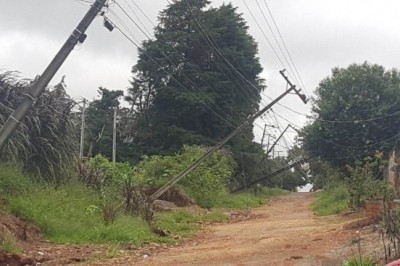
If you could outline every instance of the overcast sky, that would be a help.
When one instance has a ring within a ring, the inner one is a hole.
[[[400,48],[400,1],[392,0],[379,1],[365,0],[266,0],[298,70],[307,92],[311,94],[321,80],[329,75],[333,66],[346,67],[352,63],[361,63],[365,61],[380,64],[388,68],[399,68]],[[0,0],[0,71],[15,70],[20,72],[20,77],[32,78],[43,71],[88,9],[87,3],[77,0]],[[73,51],[51,83],[55,84],[66,74],[67,92],[74,97],[82,96],[91,100],[97,95],[97,88],[101,86],[111,89],[119,89],[126,90],[129,84],[131,67],[137,62],[137,49],[116,31],[109,32],[102,26],[102,18],[98,17],[87,31],[88,39]],[[261,76],[266,79],[267,88],[264,93],[270,97],[275,97],[285,89],[285,83],[278,71],[283,68],[266,39],[247,9],[242,0],[231,0],[247,21],[250,28],[249,32],[259,44],[259,54],[264,71]],[[133,4],[134,1],[155,24],[158,12],[167,6],[167,0],[116,0],[133,16],[130,6],[140,18],[145,27],[151,30],[152,26]],[[245,0],[256,19],[278,54],[280,52],[255,0]],[[306,118],[277,105],[274,110],[286,119],[299,126],[305,125]],[[309,113],[310,103],[306,106],[295,96],[290,95],[283,100],[283,104],[301,113]],[[118,13],[139,41],[146,38],[113,4],[111,9]],[[258,1],[273,28],[272,22],[263,0]],[[225,1],[211,1],[213,6],[220,6]],[[260,138],[261,130],[256,126],[256,139]],[[278,118],[284,127],[287,123],[284,119]],[[268,98],[264,97],[263,106],[269,102]],[[261,128],[265,122],[260,120],[257,123]],[[284,64],[288,67],[282,55],[280,56]]]

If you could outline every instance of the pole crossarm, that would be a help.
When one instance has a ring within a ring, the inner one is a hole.
[[[82,43],[86,37],[85,32],[105,4],[107,0],[96,0],[75,29],[43,73],[38,79],[28,94],[26,94],[22,102],[10,116],[4,125],[0,128],[0,149],[2,148],[17,128],[37,99],[43,92],[47,86],[78,42]]]
[[[297,90],[295,85],[293,85],[290,81],[284,74],[285,70],[281,70],[280,73],[285,79],[288,83],[290,87],[283,93],[266,106],[256,113],[250,117],[240,125],[232,132],[222,140],[214,146],[208,150],[205,154],[198,159],[188,167],[170,180],[158,190],[148,198],[152,201],[157,199],[179,181],[196,168],[216,151],[219,149],[227,142],[235,136],[243,129],[254,122],[256,119],[262,115],[284,97],[292,91],[295,91],[298,96],[304,101],[302,102],[307,103],[306,96],[300,93],[300,90]]]

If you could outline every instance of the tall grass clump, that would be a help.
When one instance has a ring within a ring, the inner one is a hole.
[[[78,143],[75,119],[75,115],[73,109],[76,104],[65,91],[64,78],[60,83],[53,87],[47,88],[37,100],[34,106],[28,113],[16,131],[3,148],[0,154],[0,160],[18,162],[22,164],[25,171],[35,175],[46,181],[54,181],[61,183],[74,175],[75,168],[71,166],[76,164],[76,159]],[[36,80],[29,82],[18,78],[15,72],[4,72],[0,74],[0,126],[4,124],[11,114],[23,100]]]

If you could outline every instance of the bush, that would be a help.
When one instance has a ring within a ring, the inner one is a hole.
[[[187,194],[194,199],[196,203],[203,207],[213,207],[213,198],[222,193],[226,193],[230,179],[234,171],[234,162],[232,156],[224,151],[220,151],[215,153],[193,171],[184,178],[179,183]],[[206,152],[206,148],[197,146],[184,146],[182,153],[174,156],[155,156],[146,158],[135,169],[136,180],[143,183],[147,186],[156,187],[160,187],[176,175],[185,169],[199,158]]]
[[[346,266],[373,266],[377,265],[374,260],[373,258],[367,257],[354,257],[345,261],[343,265]]]
[[[374,162],[368,162],[364,165],[357,165],[355,168],[348,166],[347,169],[351,175],[346,179],[346,183],[350,198],[350,207],[354,208],[364,207],[367,201],[371,199],[375,200],[380,198],[384,195],[382,193],[386,186],[386,182],[380,180],[376,180],[375,178],[377,170],[375,170]]]

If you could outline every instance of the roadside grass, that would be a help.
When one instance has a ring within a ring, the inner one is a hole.
[[[152,242],[165,243],[175,243],[178,239],[190,236],[199,230],[202,223],[207,222],[223,222],[228,220],[228,216],[222,212],[226,209],[241,209],[257,207],[265,203],[269,197],[289,193],[280,189],[259,189],[257,193],[246,193],[230,195],[228,193],[217,195],[211,198],[215,208],[206,214],[195,213],[189,210],[176,210],[169,212],[156,213],[152,227],[156,226],[170,232],[170,236],[162,237],[154,233],[151,227],[140,218],[125,214],[121,211],[113,223],[106,224],[102,216],[100,194],[88,189],[81,183],[73,183],[65,184],[56,188],[50,185],[35,183],[29,177],[22,174],[20,168],[11,164],[0,164],[0,195],[7,203],[4,209],[38,226],[46,237],[53,242],[65,244],[70,243],[76,244],[99,243],[106,243],[114,245],[127,244],[141,245]],[[10,236],[6,235],[0,241],[0,248],[4,250],[13,250],[15,245]]]
[[[22,218],[39,226],[44,234],[52,241],[59,243],[74,243],[78,244],[87,243],[129,243],[140,245],[146,242],[151,241],[155,238],[147,224],[139,218],[130,216],[122,215],[118,216],[113,224],[105,224],[100,211],[92,211],[92,207],[100,204],[98,195],[88,190],[81,185],[71,184],[57,189],[50,187],[33,188],[29,194],[13,197],[8,200],[8,205],[10,212]]]
[[[284,195],[289,193],[288,191],[278,188],[258,188],[258,192],[247,192],[235,194],[221,194],[217,196],[213,199],[214,208],[235,209],[245,209],[258,207],[265,204],[268,200],[270,198],[274,196]]]
[[[318,215],[323,216],[337,214],[349,210],[349,206],[350,198],[348,191],[344,183],[338,183],[334,185],[331,185],[327,188],[320,192],[318,196],[316,201],[312,204],[312,208],[314,212]]]

